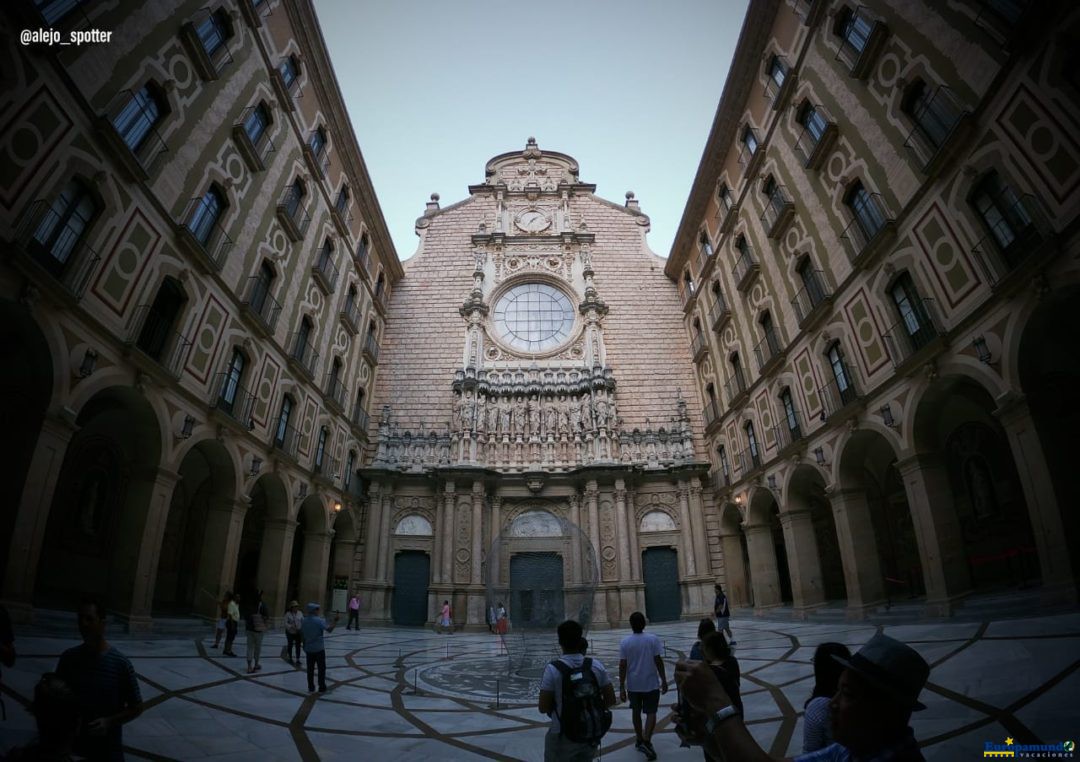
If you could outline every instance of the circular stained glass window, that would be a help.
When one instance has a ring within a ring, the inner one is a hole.
[[[500,341],[515,350],[536,353],[557,347],[569,339],[574,323],[574,308],[568,296],[556,287],[543,283],[526,283],[511,288],[500,297],[495,306],[494,323],[496,334]]]

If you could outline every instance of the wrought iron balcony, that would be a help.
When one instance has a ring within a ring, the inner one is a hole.
[[[302,97],[302,93],[299,80],[299,76],[294,76],[291,81],[287,85],[284,77],[279,68],[274,68],[270,77],[271,83],[278,100],[283,107],[291,111],[295,110],[296,106],[296,100]]]
[[[311,222],[311,218],[304,208],[304,195],[296,185],[289,185],[279,202],[276,209],[277,216],[286,234],[294,243],[303,239]]]
[[[347,240],[351,234],[351,226],[354,220],[354,216],[349,207],[349,203],[340,203],[341,196],[339,196],[339,201],[332,207],[331,214],[334,224],[342,238]]]
[[[796,444],[804,438],[804,430],[801,421],[801,417],[797,410],[793,409],[790,415],[794,420],[791,419],[786,411],[781,411],[781,422],[774,426],[774,432],[779,450],[783,450]]]
[[[324,247],[320,251],[315,264],[312,267],[312,273],[316,282],[326,294],[330,294],[335,288],[339,273],[338,269],[333,262],[333,255],[332,251]]]
[[[752,250],[747,242],[745,250],[741,251],[738,259],[732,271],[733,277],[739,290],[745,292],[749,287],[757,276],[760,270],[760,266]]]
[[[305,159],[312,174],[323,180],[328,178],[330,160],[326,154],[325,146],[317,155],[310,145],[306,144],[303,147],[303,152]]]
[[[328,406],[337,413],[343,412],[345,408],[345,400],[346,390],[344,382],[338,377],[334,376],[332,372],[327,375],[326,397]]]
[[[720,412],[718,404],[715,399],[708,399],[704,406],[704,413],[706,428],[707,429],[711,428],[720,421]]]
[[[144,304],[137,307],[131,331],[126,343],[151,360],[171,378],[178,379],[182,372],[192,346],[192,341],[173,327],[175,316],[163,314],[155,309],[149,304]]]
[[[233,242],[216,218],[218,213],[210,209],[204,198],[198,197],[189,201],[180,220],[177,221],[178,240],[187,251],[206,270],[220,271],[226,258],[233,247]]]
[[[895,235],[895,221],[885,213],[885,206],[880,194],[872,193],[869,199],[854,216],[841,235],[841,240],[851,264],[855,268],[870,263]]]
[[[835,377],[817,390],[821,399],[824,417],[828,418],[842,411],[860,400],[854,378],[849,370],[845,365],[843,369],[844,385],[840,384]]]
[[[770,330],[765,333],[764,338],[755,346],[754,351],[757,362],[758,369],[760,374],[765,375],[775,367],[783,358],[780,342],[775,330]]]
[[[721,470],[713,472],[712,476],[714,489],[718,492],[722,492],[726,490],[730,487],[732,482],[730,472]]]
[[[792,302],[800,330],[804,328],[815,320],[826,311],[832,300],[832,296],[825,283],[821,270],[807,270],[803,276],[804,285],[796,294]]]
[[[340,474],[340,464],[338,460],[329,454],[324,452],[321,459],[317,458],[312,462],[312,471],[317,475],[331,481],[337,479]]]
[[[242,14],[249,25],[253,28],[257,28],[262,26],[262,18],[271,16],[272,12],[270,0],[239,0],[238,3]]]
[[[282,310],[280,303],[270,294],[270,286],[266,281],[257,276],[248,277],[245,300],[241,303],[246,313],[253,318],[256,325],[265,335],[272,335],[275,329],[277,320]]]
[[[101,261],[99,256],[86,242],[88,230],[75,222],[73,217],[61,218],[49,201],[41,199],[28,206],[19,221],[16,232],[17,252],[30,263],[32,272],[45,274],[50,281],[56,282],[67,296],[77,301],[82,297]]]
[[[758,449],[748,447],[735,454],[735,465],[743,477],[755,469],[760,467],[762,463],[761,455]]]
[[[292,425],[288,424],[281,426],[279,421],[274,428],[271,446],[291,459],[295,459],[297,455],[297,447],[299,439],[299,433]]]
[[[182,24],[180,30],[180,39],[188,53],[194,68],[201,78],[207,81],[216,80],[224,68],[233,62],[229,47],[229,41],[219,23],[209,8],[202,8],[196,12],[191,21]],[[220,36],[219,45],[213,50],[208,52],[198,30],[205,23],[212,23]]]
[[[258,107],[248,107],[242,112],[238,121],[233,125],[232,130],[233,139],[242,158],[250,170],[254,172],[264,171],[270,160],[271,154],[275,152],[276,147],[269,134],[270,130],[270,125],[266,123],[254,141],[247,127],[249,119]]]
[[[794,215],[794,205],[784,186],[776,185],[768,197],[765,207],[759,219],[768,236],[772,238],[779,238]]]
[[[979,0],[981,8],[975,20],[975,24],[986,31],[1001,47],[1008,49],[1014,48],[1018,39],[1023,37],[1029,26],[1029,10],[1034,6],[1030,0]]]
[[[347,299],[343,305],[339,315],[342,322],[351,335],[355,335],[359,332],[360,322],[360,315],[358,307],[354,300]]]
[[[783,56],[776,56],[777,60],[781,68],[782,74],[782,82],[778,83],[771,72],[767,72],[764,93],[766,99],[770,101],[773,110],[778,110],[783,107],[794,86],[795,76],[787,59]]]
[[[709,263],[713,256],[714,252],[711,244],[703,245],[699,241],[698,252],[696,260],[696,269],[699,281],[704,282],[705,271]]]
[[[713,291],[713,302],[709,312],[709,317],[711,328],[715,331],[719,331],[730,318],[731,314],[722,293],[718,291]]]
[[[763,158],[764,154],[764,149],[755,129],[750,128],[753,138],[753,148],[744,140],[740,140],[740,151],[738,155],[738,162],[743,171],[743,177],[752,177]]]
[[[249,390],[242,386],[228,373],[222,372],[213,377],[211,388],[213,390],[209,405],[211,409],[220,411],[237,423],[249,430],[253,428],[252,413],[255,398]]]
[[[932,174],[941,168],[956,151],[970,127],[970,112],[961,107],[954,93],[947,86],[939,86],[930,97],[924,100],[912,115],[914,124],[903,145],[914,154],[917,163],[924,172]]]
[[[728,402],[729,407],[736,407],[746,393],[747,387],[742,369],[740,368],[735,371],[730,379],[725,384],[725,392]]]
[[[704,333],[699,330],[693,332],[692,341],[692,354],[694,362],[700,362],[707,355],[708,345],[705,339]]]
[[[369,424],[369,414],[358,402],[353,411],[351,422],[354,428],[361,432],[366,432]]]
[[[794,151],[807,169],[818,169],[823,163],[834,143],[838,133],[838,129],[835,121],[824,107],[815,104],[811,106],[812,111],[801,128],[798,139],[794,145]]]
[[[851,15],[841,33],[841,42],[835,59],[841,62],[849,71],[851,77],[862,79],[869,73],[878,56],[889,33],[888,27],[864,6],[859,6]]]
[[[883,337],[889,354],[895,367],[899,368],[943,336],[944,332],[936,315],[936,309],[932,299],[925,298],[909,303],[909,308],[899,320],[889,327]]]
[[[719,207],[717,215],[720,225],[720,233],[724,234],[729,232],[738,216],[739,204],[731,199],[729,190],[727,200],[721,199],[719,202]]]
[[[353,256],[355,266],[362,278],[370,280],[371,257],[368,245],[364,243],[363,235]]]
[[[379,357],[380,347],[374,335],[368,333],[362,352],[363,356],[369,360],[372,365],[377,365],[379,361]]]
[[[138,95],[130,90],[123,90],[114,97],[96,123],[97,130],[110,152],[132,180],[147,180],[159,168],[169,150],[168,145],[156,127],[159,120],[157,112],[149,108],[144,95]]]
[[[1021,269],[1024,263],[1036,258],[1037,253],[1051,247],[1054,235],[1048,219],[1035,197],[1028,195],[1016,197],[1010,189],[1006,189],[993,198],[993,205],[998,218],[987,233],[972,249],[989,285],[995,287],[1008,276]]]
[[[302,333],[298,331],[293,334],[290,341],[289,361],[310,379],[314,378],[319,355],[312,345],[305,339]]]

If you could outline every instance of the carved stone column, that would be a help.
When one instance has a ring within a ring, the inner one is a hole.
[[[886,600],[879,554],[867,499],[864,491],[835,489],[827,493],[834,518],[845,581],[847,600],[847,615],[849,619],[865,619],[867,612]]]
[[[442,540],[445,515],[440,503],[439,497],[436,491],[434,505],[435,523],[433,529],[431,567],[431,574],[432,582],[436,584],[443,582],[442,558],[444,551]]]
[[[693,535],[693,542],[699,575],[712,575],[709,560],[708,543],[704,504],[700,479],[695,476],[689,479],[690,516]]]
[[[916,536],[927,594],[926,612],[930,615],[941,616],[950,614],[957,600],[971,590],[970,570],[967,561],[959,518],[954,506],[952,490],[943,460],[937,455],[919,454],[897,461],[896,466],[903,479]]]
[[[678,484],[678,497],[681,527],[681,554],[684,558],[684,569],[687,577],[693,577],[697,575],[697,569],[692,536],[693,532],[689,508],[689,488],[686,480],[680,480]]]
[[[581,584],[583,580],[584,569],[583,568],[584,561],[582,557],[582,547],[580,541],[573,541],[571,544],[571,568],[572,572],[571,577],[573,584]],[[580,499],[576,492],[569,496],[570,518],[570,522],[579,532],[581,528]]]
[[[391,576],[390,567],[393,562],[390,533],[393,508],[393,502],[392,489],[385,487],[381,494],[382,504],[379,537],[378,579],[383,582],[388,582]]]
[[[627,531],[630,547],[629,562],[631,579],[639,584],[642,580],[641,565],[641,552],[638,534],[638,526],[636,518],[635,497],[633,491],[628,491],[627,498]]]
[[[628,532],[626,496],[625,481],[618,478],[615,482],[615,494],[616,524],[618,543],[618,573],[620,582],[627,582],[630,577],[630,548]]]
[[[791,510],[780,512],[779,516],[784,535],[792,588],[793,601],[795,609],[806,609],[823,604],[825,599],[821,567],[811,513],[809,510]]]
[[[593,622],[605,624],[608,620],[605,592],[599,588],[601,576],[600,568],[602,561],[600,554],[602,547],[600,542],[598,500],[598,486],[596,480],[592,479],[586,482],[584,497],[589,519],[589,536],[596,555],[597,569],[597,589],[594,597]]]
[[[14,622],[30,622],[32,615],[32,604],[37,571],[50,511],[61,467],[69,444],[77,428],[73,421],[48,414],[43,421],[27,474],[9,544],[9,554],[4,580],[3,600]]]
[[[381,507],[380,486],[379,482],[373,482],[369,487],[367,533],[364,539],[364,579],[368,582],[377,581],[378,575],[379,529],[381,525]]]
[[[444,486],[443,505],[444,520],[442,529],[443,533],[441,538],[442,548],[441,552],[442,564],[442,582],[446,585],[451,584],[453,579],[454,551],[455,497],[455,486],[453,481],[447,481]]]

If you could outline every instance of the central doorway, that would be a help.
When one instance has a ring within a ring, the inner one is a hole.
[[[394,566],[394,590],[392,604],[392,618],[395,625],[422,626],[428,621],[428,587],[430,576],[430,557],[425,551],[400,551],[395,557]]]
[[[561,555],[553,552],[531,552],[514,554],[510,560],[510,616],[515,626],[555,628],[565,618],[564,596],[563,560]]]
[[[643,572],[645,591],[646,617],[651,622],[677,621],[681,615],[681,596],[678,579],[677,554],[673,548],[657,547],[643,550]]]

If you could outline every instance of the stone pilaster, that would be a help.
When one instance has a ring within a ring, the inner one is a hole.
[[[865,492],[861,490],[844,490],[836,489],[827,493],[834,518],[845,581],[845,588],[847,599],[847,615],[849,619],[864,619],[868,612],[885,600],[885,593],[879,555],[869,508]]]
[[[820,559],[810,510],[790,510],[781,512],[779,516],[784,535],[795,609],[797,613],[803,613],[808,609],[823,605],[825,598]]]
[[[751,571],[751,582],[753,589],[755,609],[760,610],[780,605],[782,601],[777,561],[771,527],[767,525],[745,526],[745,533]]]

